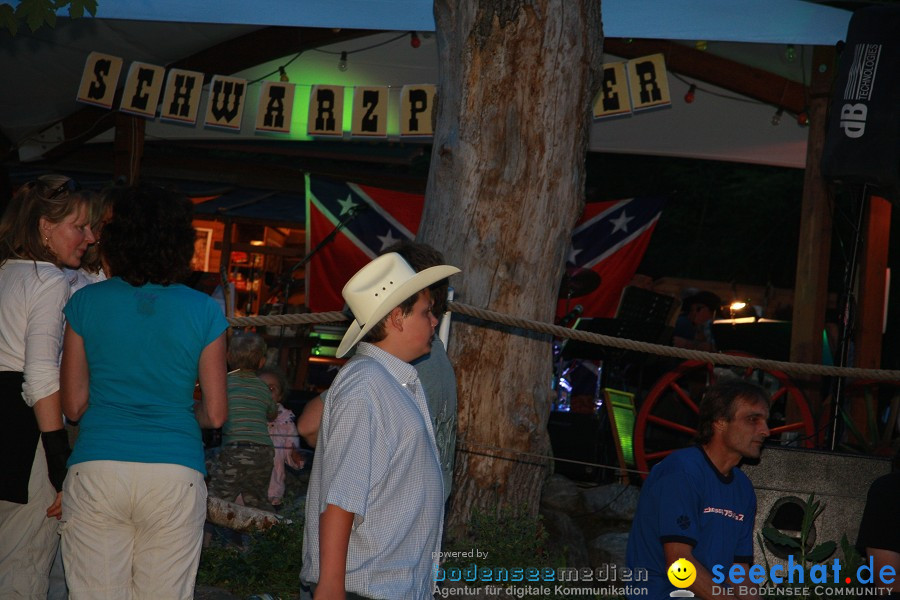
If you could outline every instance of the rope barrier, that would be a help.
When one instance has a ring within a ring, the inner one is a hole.
[[[699,351],[633,340],[577,330],[479,308],[458,302],[449,302],[450,311],[482,320],[545,334],[558,338],[570,339],[613,348],[682,359],[699,361],[712,364],[781,372],[791,375],[835,376],[883,381],[900,381],[900,371],[829,366],[807,363],[798,363]],[[245,317],[233,317],[228,319],[229,324],[235,327],[273,325],[294,325],[338,323],[348,320],[348,316],[338,311],[318,313],[306,313]]]
[[[473,450],[470,448],[479,448],[487,451],[504,452],[526,457],[535,458],[549,462],[561,462],[621,472],[641,474],[647,474],[650,472],[636,469],[631,469],[618,466],[607,465],[557,457],[532,453],[500,447],[467,442],[459,442],[457,446],[457,451],[462,452],[506,460],[513,460],[504,457],[496,456]]]
[[[883,381],[900,381],[900,371],[827,366],[807,363],[797,363],[698,351],[651,343],[577,330],[479,308],[458,302],[450,302],[447,307],[450,311],[480,320],[545,334],[555,338],[570,339],[612,348],[713,364],[760,370],[777,371],[790,375],[838,376]],[[306,313],[228,318],[229,325],[236,327],[278,325],[308,325],[332,323],[340,323],[350,319],[345,313],[337,311],[317,313]],[[461,442],[458,451],[506,460],[513,459],[484,452],[501,452],[544,462],[553,461],[630,473],[647,474],[644,471],[525,452],[501,447]]]

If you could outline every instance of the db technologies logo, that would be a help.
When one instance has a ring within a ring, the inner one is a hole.
[[[692,591],[685,589],[695,582],[697,573],[693,564],[684,558],[680,558],[671,564],[667,571],[667,575],[669,580],[672,585],[679,589],[672,591],[669,596],[675,598],[695,597]]]

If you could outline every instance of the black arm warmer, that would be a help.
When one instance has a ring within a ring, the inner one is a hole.
[[[45,452],[50,482],[58,492],[62,491],[62,486],[66,476],[67,472],[66,464],[71,452],[69,446],[68,435],[65,429],[60,429],[54,431],[41,433],[41,438]]]

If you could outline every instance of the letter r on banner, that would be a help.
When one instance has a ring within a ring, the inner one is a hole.
[[[628,62],[629,77],[632,102],[635,111],[670,106],[671,100],[664,58],[662,54],[655,54],[632,60]]]
[[[343,110],[344,88],[340,86],[317,85],[312,87],[310,93],[307,132],[309,136],[320,136],[339,137],[343,135]]]

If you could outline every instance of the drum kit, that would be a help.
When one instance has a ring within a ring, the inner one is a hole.
[[[568,367],[562,352],[564,340],[557,340],[554,344],[555,367],[554,374],[554,387],[557,393],[554,410],[565,412],[572,410],[572,399],[577,396],[589,396],[596,399],[596,389],[592,389],[586,394],[577,389],[579,382],[585,378],[582,372],[579,377],[574,371],[583,366],[588,372],[588,380],[594,381],[593,388],[599,382],[599,368],[596,364],[583,361],[574,361]],[[584,297],[594,292],[601,285],[601,277],[593,270],[582,268],[572,268],[566,270],[561,282],[558,298],[566,300],[565,313],[556,324],[563,326],[576,323],[583,310],[581,304],[571,308],[571,301],[575,298]]]

